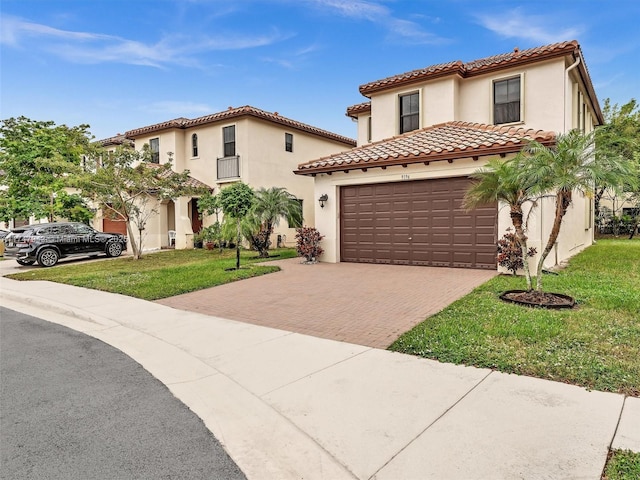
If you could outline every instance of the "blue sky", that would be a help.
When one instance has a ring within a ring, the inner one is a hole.
[[[367,100],[357,92],[361,84],[422,67],[454,60],[469,61],[487,56],[571,39],[579,40],[601,105],[606,97],[619,104],[640,96],[640,0],[566,0],[544,1],[460,0],[414,1],[392,0],[50,0],[2,0],[0,14],[1,69],[0,118],[23,115],[38,120],[49,120],[70,125],[88,123],[97,139],[178,117],[192,118],[247,104],[355,138],[355,124],[345,116],[346,107]]]

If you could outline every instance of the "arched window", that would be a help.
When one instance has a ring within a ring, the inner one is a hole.
[[[198,155],[198,138],[197,134],[194,133],[192,136],[192,157],[197,157]]]

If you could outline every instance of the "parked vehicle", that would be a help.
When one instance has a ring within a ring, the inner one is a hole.
[[[126,237],[120,234],[98,232],[90,226],[81,223],[69,222],[50,223],[30,225],[14,228],[10,234],[5,237],[5,258],[15,258],[20,265],[33,265],[36,261],[40,266],[47,267],[53,266],[62,258],[73,256],[94,256],[103,252],[110,257],[118,257],[126,247]]]
[[[4,239],[10,232],[9,231],[0,229],[0,240]]]

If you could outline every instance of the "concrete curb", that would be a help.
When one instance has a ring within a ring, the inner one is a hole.
[[[489,370],[442,363],[401,354],[203,315],[129,297],[47,282],[19,282],[0,277],[0,296],[5,306],[23,305],[27,313],[82,331],[117,348],[137,361],[201,418],[249,479],[304,479],[521,478],[599,478],[609,447],[640,449],[640,400],[535,378],[510,375]]]

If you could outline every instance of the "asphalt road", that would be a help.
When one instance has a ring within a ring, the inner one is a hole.
[[[246,479],[198,417],[172,395],[168,389],[128,356],[96,339],[55,324],[0,307],[0,478],[9,480],[30,479],[109,479]]]

